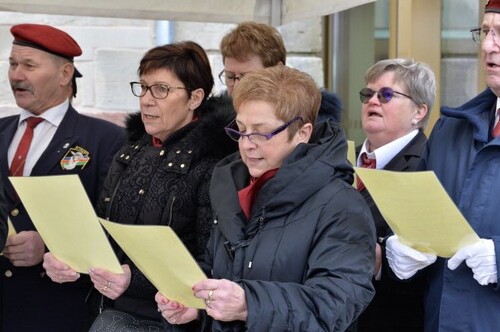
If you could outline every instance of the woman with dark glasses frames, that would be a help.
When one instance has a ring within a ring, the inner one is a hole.
[[[104,185],[97,209],[99,216],[118,223],[144,225],[168,225],[173,229],[193,256],[199,261],[204,254],[212,223],[209,184],[212,171],[217,161],[236,150],[236,144],[227,137],[223,128],[235,117],[229,98],[210,96],[214,83],[208,58],[202,47],[190,41],[155,47],[145,53],[139,64],[137,81],[130,83],[131,93],[138,98],[140,111],[130,116],[127,122],[129,141],[115,156]],[[91,331],[123,331],[133,329],[138,320],[152,322],[151,332],[162,328],[161,317],[154,299],[157,290],[119,247],[112,241],[116,253],[122,264],[124,274],[115,274],[97,267],[89,273],[94,286],[93,293],[98,295],[102,307],[112,309],[103,311],[94,324]],[[51,275],[61,275],[66,278],[53,281],[64,282],[77,278],[77,273],[69,269],[60,269],[63,265],[50,255],[44,265]],[[128,313],[114,319],[116,311]]]
[[[428,65],[408,59],[389,59],[380,61],[368,69],[365,75],[366,87],[359,92],[361,102],[362,124],[366,139],[360,149],[357,162],[358,166],[397,171],[416,171],[427,141],[423,132],[428,120],[435,99],[436,85],[434,74]],[[358,320],[358,332],[377,331],[423,331],[423,281],[421,277],[411,282],[398,282],[390,273],[390,269],[385,258],[385,244],[384,239],[392,233],[367,190],[358,182],[358,188],[370,206],[374,218],[378,241],[376,255],[376,265],[374,283],[376,294],[372,302]]]
[[[156,298],[164,318],[182,328],[185,323],[197,319],[203,322],[206,331],[345,331],[373,297],[373,291],[370,279],[373,272],[375,245],[373,224],[369,210],[361,196],[352,186],[353,170],[346,158],[347,144],[342,129],[331,120],[314,127],[320,103],[320,91],[310,76],[297,70],[280,65],[246,74],[233,92],[236,115],[235,123],[226,128],[227,133],[239,143],[239,152],[222,160],[215,168],[211,184],[211,196],[215,217],[214,228],[207,248],[206,265],[209,277],[192,287],[196,296],[205,300],[205,310],[187,308],[158,294]]]

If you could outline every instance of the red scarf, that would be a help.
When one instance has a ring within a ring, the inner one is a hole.
[[[262,186],[278,172],[278,169],[273,169],[268,171],[262,175],[258,178],[251,178],[250,183],[248,186],[240,190],[238,194],[240,205],[248,220],[250,218],[250,214],[256,197]]]

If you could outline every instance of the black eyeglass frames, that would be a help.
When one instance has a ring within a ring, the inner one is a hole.
[[[185,87],[173,87],[166,84],[159,83],[155,84],[149,86],[140,82],[130,82],[131,90],[133,94],[137,97],[143,97],[147,92],[149,90],[152,96],[157,99],[166,99],[171,90],[178,89],[186,89],[189,93],[189,89]]]

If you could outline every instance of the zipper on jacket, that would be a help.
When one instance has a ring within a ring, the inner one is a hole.
[[[258,219],[259,224],[257,233],[256,234],[251,240],[258,242],[260,236],[263,229],[265,218],[264,216],[265,212],[265,208],[262,209],[262,214]],[[248,265],[248,269],[251,269],[253,264],[253,259],[255,255],[256,247],[256,245],[255,245],[251,255],[250,254],[250,259]],[[249,242],[248,245],[250,244]]]
[[[173,223],[173,210],[176,199],[176,195],[170,195],[165,204],[165,208],[162,213],[161,216],[159,223],[162,225],[171,226]]]
[[[108,202],[108,206],[107,206],[105,218],[109,221],[110,219],[111,210],[112,204],[122,180],[122,176],[121,175],[110,197],[105,198],[105,201],[107,198]]]
[[[176,198],[176,196],[173,196],[172,201],[170,207],[169,216],[169,220],[167,225],[170,226],[171,226],[171,225],[173,221],[173,209]]]

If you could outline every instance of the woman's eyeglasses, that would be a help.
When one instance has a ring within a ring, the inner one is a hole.
[[[184,89],[189,91],[189,89],[185,87],[172,87],[168,85],[159,83],[149,86],[140,82],[130,82],[131,90],[133,94],[137,97],[142,97],[146,94],[148,90],[150,91],[152,96],[157,99],[165,99],[168,95],[171,90],[178,89]]]
[[[362,103],[367,104],[372,97],[376,94],[378,99],[381,103],[387,103],[393,98],[395,94],[401,95],[408,98],[413,101],[418,105],[419,104],[415,102],[413,98],[406,94],[396,91],[389,87],[383,87],[376,91],[373,90],[365,87],[366,88],[361,89],[359,93],[360,99]]]
[[[247,134],[240,132],[235,129],[235,120],[232,121],[228,126],[224,128],[229,137],[235,141],[239,141],[243,139],[243,137],[247,137],[252,143],[256,144],[260,144],[264,143],[269,140],[276,135],[283,131],[289,126],[293,123],[303,118],[299,117],[295,117],[269,133],[254,132]]]

